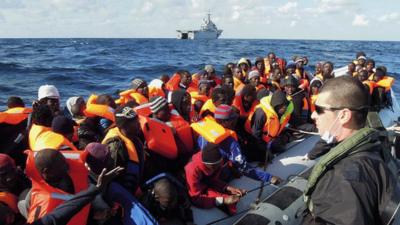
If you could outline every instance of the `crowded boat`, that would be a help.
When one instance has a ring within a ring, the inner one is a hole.
[[[382,117],[387,110],[394,112],[393,105],[397,103],[391,90],[395,80],[384,65],[375,65],[375,61],[363,52],[356,53],[354,60],[338,72],[331,61],[316,62],[314,71],[305,70],[310,60],[307,56],[294,56],[288,60],[271,52],[264,57],[257,57],[254,61],[244,58],[226,64],[221,74],[217,73],[214,65],[207,65],[200,71],[179,70],[170,75],[160,75],[158,79],[146,80],[134,77],[130,81],[130,88],[119,92],[117,96],[98,94],[71,97],[64,103],[60,102],[62,92],[54,85],[44,84],[38,88],[37,100],[29,104],[17,95],[8,97],[7,109],[0,113],[0,224],[12,225],[27,224],[125,224],[233,224],[266,224],[273,219],[263,220],[253,218],[257,215],[261,217],[274,216],[270,209],[258,205],[263,202],[278,202],[291,195],[294,200],[285,207],[298,200],[294,214],[299,212],[297,205],[306,205],[304,216],[314,215],[313,208],[318,207],[315,187],[328,166],[316,168],[323,172],[317,173],[313,167],[318,162],[343,160],[329,151],[344,143],[334,138],[339,129],[338,118],[322,132],[315,120],[328,111],[337,112],[345,109],[367,116],[365,126],[381,133],[379,145],[383,146],[382,157],[390,173],[398,180],[399,168],[396,157],[400,155],[400,142],[396,137],[396,124],[387,124]],[[324,100],[328,102],[325,92],[342,84],[361,86],[362,94],[349,93],[360,106],[330,107],[320,103]],[[391,202],[395,210],[372,209],[366,213],[372,215],[371,224],[393,224],[400,200],[398,188],[387,188],[393,190],[378,202]],[[296,182],[302,187],[294,190],[296,197],[283,191],[272,200],[271,196],[289,185],[295,187]],[[350,224],[326,219],[322,213],[316,224]],[[289,160],[296,155],[296,170],[290,170]],[[245,215],[260,208],[264,210],[251,219]],[[299,224],[288,219],[292,214],[282,218],[289,224]],[[303,176],[303,180],[294,182],[292,176]]]

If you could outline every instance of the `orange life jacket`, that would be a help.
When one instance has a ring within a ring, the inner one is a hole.
[[[245,110],[242,103],[242,96],[240,95],[239,95],[235,96],[235,97],[232,105],[237,108],[240,112],[240,117],[244,118],[247,117],[248,117],[249,113],[253,111],[254,109],[258,104],[259,103],[258,100],[254,100],[251,107],[248,111],[245,111]]]
[[[36,169],[34,159],[35,152],[29,151],[25,151],[28,156],[26,166],[26,175],[31,179],[32,183],[30,205],[27,222],[31,223],[49,213],[66,200],[72,197],[72,195],[50,185],[42,178],[40,172]],[[75,193],[88,189],[88,171],[84,164],[84,158],[81,156],[82,152],[75,152],[66,151],[62,152],[69,166],[69,170],[68,173],[73,182]],[[68,225],[86,225],[90,207],[90,205],[87,205],[71,218]]]
[[[193,92],[189,92],[189,93],[191,97],[191,103],[192,105],[198,100],[203,102],[204,104],[209,98],[209,97],[205,95],[201,95],[197,93],[199,92],[195,91]]]
[[[172,159],[176,159],[178,155],[178,149],[175,141],[174,134],[171,127],[170,127],[165,123],[161,121],[152,118],[141,116],[139,116],[140,123],[147,145],[148,149],[167,158]]]
[[[140,105],[148,102],[148,99],[140,93],[139,93],[134,90],[130,89],[131,90],[127,90],[120,93],[120,98],[116,100],[116,104],[125,104],[131,100],[136,100],[134,101]]]
[[[264,68],[265,66],[264,75],[265,77],[269,77],[269,75],[271,71],[271,67],[268,57],[265,57],[264,60]]]
[[[9,192],[0,192],[0,202],[5,204],[6,205],[15,213],[19,213],[18,207],[17,205],[18,201],[18,197],[15,195]]]
[[[166,97],[165,94],[165,92],[163,90],[163,85],[164,85],[162,81],[158,79],[154,79],[156,80],[151,81],[148,86],[149,92],[149,99],[153,97],[159,96]]]
[[[181,80],[180,75],[177,73],[175,73],[166,84],[166,89],[170,91],[174,91],[178,89],[179,88],[179,84]]]
[[[185,146],[185,149],[190,151],[191,153],[194,148],[193,133],[189,123],[182,118],[176,111],[177,110],[172,110],[171,112],[171,116],[170,121],[172,125],[175,129],[178,136]]]
[[[51,131],[46,131],[41,133],[37,138],[34,144],[31,148],[31,150],[35,151],[39,151],[43,149],[49,148],[58,150],[62,150],[62,147],[65,146],[69,148],[74,151],[78,150],[69,140],[62,135],[54,132],[50,130]]]
[[[51,128],[35,124],[32,124],[32,125],[29,132],[29,143],[30,149],[33,149],[39,136],[43,133],[49,131],[51,131]]]
[[[242,90],[245,85],[242,81],[235,77],[233,77],[234,85],[234,89],[236,93],[238,93]]]
[[[279,120],[277,114],[271,105],[271,96],[267,96],[262,98],[259,104],[250,114],[248,118],[245,123],[245,129],[248,133],[252,134],[251,126],[252,118],[256,110],[260,108],[263,110],[266,116],[266,123],[264,124],[262,137],[265,142],[269,142],[279,135],[287,124],[289,120],[294,107],[292,102],[290,101],[286,111]]]
[[[315,102],[318,96],[318,94],[314,95],[311,95],[310,100],[310,110],[312,114],[315,110]]]
[[[376,81],[376,85],[377,87],[381,87],[385,88],[386,93],[387,92],[390,91],[391,88],[394,82],[395,81],[393,77],[386,76],[385,75],[382,79],[377,82]]]
[[[3,112],[0,112],[0,123],[5,123],[9,124],[14,125],[21,123],[23,121],[28,118],[29,114],[33,111],[32,110],[31,108],[17,107],[16,107],[7,110]]]
[[[368,86],[369,94],[372,95],[374,88],[378,86],[377,85],[376,82],[375,82],[371,80],[366,80],[362,82],[364,85]]]
[[[119,127],[116,127],[109,130],[106,135],[102,142],[102,144],[106,144],[108,140],[115,137],[119,137],[124,143],[127,150],[128,151],[129,159],[134,162],[139,163],[139,160],[137,152],[135,146],[131,140],[122,134],[118,128]]]

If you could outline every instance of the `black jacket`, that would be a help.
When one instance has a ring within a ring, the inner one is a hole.
[[[362,146],[364,150],[348,156],[344,158],[330,168],[320,179],[316,185],[311,197],[313,205],[313,216],[309,212],[304,219],[303,224],[337,224],[348,225],[353,224],[364,225],[378,225],[382,224],[381,217],[382,212],[388,201],[398,199],[399,191],[394,175],[390,172],[382,157],[382,150],[381,145],[377,144],[377,140],[373,140]]]

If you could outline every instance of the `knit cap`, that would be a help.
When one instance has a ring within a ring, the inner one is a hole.
[[[138,88],[144,84],[146,84],[146,82],[144,80],[140,79],[135,79],[131,81],[132,88],[133,90],[137,90]]]
[[[84,151],[88,153],[87,159],[86,161],[88,164],[91,170],[96,174],[100,174],[102,171],[106,166],[106,162],[109,158],[110,156],[110,152],[107,146],[107,145],[102,144],[94,142],[92,142],[86,146]]]
[[[215,119],[219,119],[226,120],[233,119],[237,117],[237,113],[235,112],[231,106],[224,104],[222,104],[218,106],[215,111],[214,116]]]
[[[156,113],[162,109],[168,104],[166,99],[164,97],[158,96],[154,98],[153,98],[150,104],[150,108],[152,112],[152,113]]]
[[[276,106],[285,104],[286,106],[289,103],[286,97],[286,94],[283,92],[279,90],[278,90],[274,92],[271,98],[271,106],[275,108]]]
[[[249,80],[256,77],[260,77],[260,73],[256,70],[252,70],[248,75],[248,78]]]

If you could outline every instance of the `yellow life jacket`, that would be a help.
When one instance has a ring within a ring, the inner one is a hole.
[[[226,129],[215,121],[212,117],[209,116],[196,123],[192,123],[191,126],[195,132],[204,137],[207,141],[211,143],[218,144],[224,140],[232,134],[228,129]]]
[[[139,160],[135,146],[131,140],[125,136],[119,131],[118,127],[116,127],[109,130],[106,135],[102,142],[102,144],[106,144],[108,140],[115,137],[119,137],[124,143],[127,150],[128,151],[129,159],[134,162],[139,162]]]
[[[265,57],[264,60],[264,64],[265,68],[264,73],[265,77],[268,77],[271,71],[271,67],[268,57]]]
[[[195,91],[193,91],[189,93],[191,97],[191,103],[192,105],[198,100],[202,101],[204,104],[208,99],[209,101],[209,97],[205,95],[201,95],[197,93],[199,92]]]
[[[312,114],[315,110],[315,102],[318,96],[318,94],[314,95],[311,95],[310,100],[310,108]]]
[[[245,123],[245,129],[248,133],[252,134],[251,125],[251,120],[253,116],[255,111],[259,108],[263,110],[266,116],[266,122],[263,129],[263,135],[262,137],[265,142],[269,142],[279,135],[287,124],[293,111],[294,107],[292,102],[290,101],[286,111],[279,120],[278,115],[270,104],[272,96],[267,96],[262,98],[259,105],[255,109],[249,116]]]
[[[46,131],[41,133],[37,138],[33,146],[31,146],[31,150],[35,151],[39,151],[44,149],[51,148],[49,149],[63,150],[61,147],[66,146],[72,150],[75,151],[79,150],[69,141],[69,140],[62,135],[54,132],[50,130],[51,131]]]
[[[39,136],[43,133],[49,131],[51,131],[51,128],[35,124],[32,124],[32,126],[29,132],[29,143],[30,149],[33,149]]]
[[[239,93],[243,88],[245,86],[243,82],[237,78],[235,77],[233,77],[234,85],[234,89],[236,93]]]
[[[395,81],[393,77],[386,76],[385,75],[382,79],[377,82],[376,81],[376,86],[385,88],[386,93],[387,92],[390,91],[391,88],[394,82]]]
[[[205,111],[209,110],[210,112],[215,113],[216,107],[212,101],[212,99],[208,99],[203,105],[200,111],[200,115],[202,115]]]

